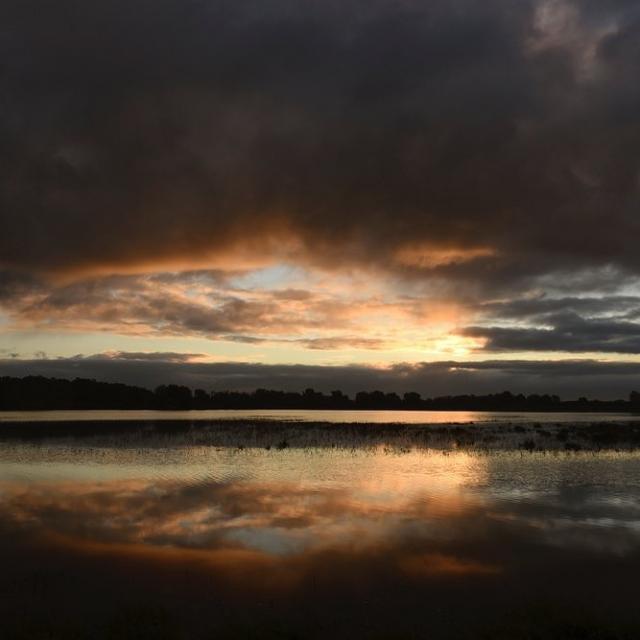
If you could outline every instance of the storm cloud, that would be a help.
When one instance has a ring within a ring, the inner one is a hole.
[[[638,232],[639,96],[637,88],[639,22],[635,2],[580,3],[560,0],[398,2],[393,0],[328,2],[190,0],[61,2],[44,6],[32,0],[8,0],[0,11],[3,66],[2,161],[0,257],[8,268],[42,271],[109,267],[177,260],[188,261],[232,253],[283,254],[331,266],[355,261],[485,280],[520,277],[555,269],[614,264],[635,274],[640,265],[638,253],[628,240]],[[443,248],[472,256],[469,261],[423,261],[420,256]]]
[[[555,325],[551,328],[471,327],[464,330],[463,335],[486,339],[485,349],[491,350],[552,351],[582,352],[623,353],[640,354],[640,324],[633,322],[622,322],[602,320],[586,320],[574,314],[559,314],[551,319]]]
[[[246,344],[281,344],[303,362],[310,352],[349,350],[383,352],[388,366],[405,358],[462,359],[476,352],[508,352],[519,362],[523,353],[640,354],[639,312],[640,152],[640,10],[632,0],[429,0],[273,0],[96,0],[91,2],[7,0],[0,7],[0,56],[0,328],[6,353],[20,353],[15,332],[98,332],[112,337],[111,349],[120,351],[119,336],[178,336]],[[305,274],[294,282],[280,281],[267,270],[286,265]]]
[[[638,354],[640,350],[640,298],[634,296],[570,297],[551,298],[543,296],[536,298],[514,299],[505,302],[484,304],[481,308],[484,314],[495,321],[512,323],[506,326],[469,326],[461,331],[462,335],[486,340],[483,349],[494,351],[555,351],[576,353],[589,352]]]

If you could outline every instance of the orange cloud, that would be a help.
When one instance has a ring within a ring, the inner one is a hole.
[[[395,252],[395,259],[400,265],[425,269],[434,269],[473,261],[485,258],[494,258],[498,255],[495,249],[488,247],[451,247],[420,243],[404,245]]]

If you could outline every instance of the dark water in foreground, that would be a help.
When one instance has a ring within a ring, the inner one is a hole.
[[[640,574],[640,453],[476,453],[386,449],[249,449],[156,445],[93,447],[81,441],[55,444],[1,443],[0,452],[0,638],[494,638],[638,638],[637,587]]]

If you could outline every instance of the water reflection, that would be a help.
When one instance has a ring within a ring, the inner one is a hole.
[[[372,410],[275,410],[264,409],[260,410],[61,410],[35,411],[0,411],[0,422],[100,422],[121,421],[152,422],[173,421],[204,422],[208,421],[263,420],[283,422],[306,422],[389,424],[466,424],[489,423],[577,423],[635,421],[640,420],[640,415],[626,413],[604,412],[499,412],[477,411],[414,411]]]
[[[485,501],[480,495],[465,494],[461,489],[485,481],[487,460],[465,454],[441,455],[375,453],[363,454],[341,452],[328,455],[321,451],[280,454],[254,451],[245,454],[202,448],[182,452],[182,458],[198,461],[189,467],[166,458],[157,467],[130,466],[120,478],[118,462],[123,452],[116,449],[102,452],[74,450],[72,456],[80,459],[87,475],[81,482],[75,472],[72,479],[60,479],[65,470],[57,451],[53,463],[43,460],[14,464],[31,473],[31,482],[5,480],[0,483],[0,516],[6,527],[95,542],[198,549],[246,548],[277,556],[314,552],[335,547],[364,548],[394,543],[396,538],[418,533],[415,524],[419,524],[421,537],[438,536],[438,526],[450,528],[454,520],[482,507]],[[4,466],[4,476],[15,476],[15,468]],[[95,466],[101,467],[101,481],[93,480]],[[141,457],[141,451],[129,452],[129,456]],[[33,450],[34,458],[42,454],[42,450]]]
[[[0,456],[0,551],[4,572],[0,579],[1,613],[17,629],[28,618],[42,614],[49,637],[64,637],[62,619],[78,632],[109,634],[111,621],[126,607],[159,607],[175,627],[175,637],[256,637],[270,629],[296,637],[368,637],[399,637],[427,630],[430,637],[464,637],[480,628],[495,629],[505,610],[519,610],[542,600],[573,614],[596,597],[602,618],[589,624],[636,624],[631,604],[640,558],[640,458],[633,454],[531,456],[425,452],[296,450],[280,451],[233,451],[209,447],[123,450],[20,445]]]

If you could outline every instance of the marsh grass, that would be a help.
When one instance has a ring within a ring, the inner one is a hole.
[[[254,448],[281,451],[291,448],[338,448],[343,449],[387,447],[402,451],[417,449],[447,450],[549,452],[556,451],[572,452],[631,451],[640,448],[640,425],[636,422],[551,423],[542,428],[539,423],[512,424],[506,423],[459,424],[452,423],[443,425],[304,422],[259,420],[226,420],[209,422],[197,421],[124,422],[4,423],[0,426],[0,442],[29,441],[43,445],[50,443],[73,445],[79,443],[97,447],[104,446],[139,447],[211,446],[237,449]]]

